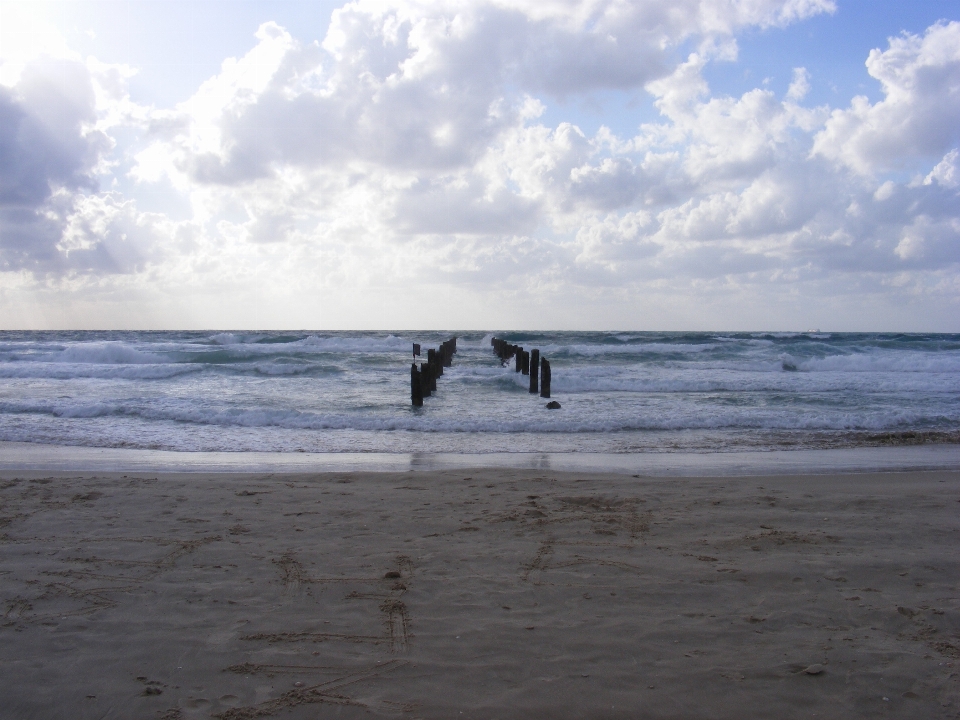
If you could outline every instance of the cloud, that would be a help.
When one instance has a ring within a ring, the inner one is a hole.
[[[677,46],[688,39],[726,37],[744,27],[783,24],[835,8],[829,0],[758,0],[747,3],[715,3],[702,0],[682,0],[667,6],[658,0],[536,3],[516,2],[368,2],[360,0],[335,11],[323,46],[301,45],[275,23],[264,23],[257,32],[258,44],[242,58],[225,61],[221,70],[175,111],[182,129],[171,144],[178,169],[197,183],[238,184],[269,176],[278,165],[343,168],[345,164],[361,162],[413,172],[449,171],[473,164],[498,137],[515,125],[523,106],[516,98],[539,93],[559,97],[608,89],[638,89],[670,72]]]
[[[86,61],[69,88],[29,95],[29,73],[2,98],[21,127],[54,139],[28,145],[2,123],[2,158],[13,157],[2,181],[29,199],[2,209],[4,267],[98,277],[127,274],[186,296],[217,291],[225,297],[299,297],[329,291],[348,313],[357,307],[419,307],[409,289],[423,283],[544,297],[554,293],[572,310],[582,298],[640,297],[652,291],[682,299],[790,290],[949,293],[960,256],[956,107],[958,23],[938,23],[921,36],[903,35],[869,56],[866,68],[885,90],[879,103],[857,98],[841,109],[805,106],[811,75],[799,66],[783,98],[761,86],[733,97],[712,91],[704,76],[711,63],[735,61],[737,36],[747,28],[775,28],[835,9],[833,2],[807,0],[579,2],[490,0],[474,2],[353,2],[335,12],[323,43],[301,43],[276,23],[261,24],[249,53],[230,59],[186,101],[170,109],[135,105],[125,92],[131,69]],[[619,134],[605,127],[592,134],[562,118],[565,99],[612,91],[650,98],[660,118]],[[54,109],[71,97],[74,116]]]
[[[944,157],[931,171],[924,179],[923,184],[928,185],[935,183],[943,187],[953,189],[960,186],[960,152],[955,148],[947,153]]]
[[[17,84],[12,88],[0,87],[0,262],[4,269],[28,268],[43,271],[56,266],[61,257],[56,247],[62,238],[75,193],[95,191],[98,184],[94,172],[102,152],[109,147],[108,137],[91,127],[96,121],[94,91],[85,67],[79,63],[62,60],[33,61],[24,68]]]
[[[916,187],[912,206],[880,199],[878,184],[853,180],[834,168],[824,140],[847,112],[801,106],[810,86],[808,71],[797,67],[784,100],[761,88],[733,97],[712,95],[702,73],[708,63],[732,57],[729,40],[741,27],[778,25],[834,9],[832,3],[677,3],[668,13],[662,3],[355,3],[336,11],[323,46],[302,46],[274,23],[260,27],[257,46],[244,57],[224,63],[223,71],[174,112],[173,134],[156,140],[141,153],[134,175],[147,182],[167,172],[209,203],[227,197],[243,206],[245,236],[258,242],[330,242],[329,227],[342,226],[352,248],[375,241],[383,252],[409,253],[411,237],[451,244],[445,267],[487,267],[492,277],[504,269],[480,248],[502,236],[553,246],[551,273],[572,283],[623,282],[636,277],[751,275],[774,268],[801,267],[807,276],[857,270],[892,272],[948,259],[950,253],[917,250],[946,242],[952,227],[946,220],[920,222],[919,206],[951,200]],[[537,95],[559,97],[613,87],[642,87],[652,95],[663,122],[643,126],[634,138],[618,138],[605,129],[592,139],[570,122],[548,127],[537,122],[543,106]],[[896,53],[903,68],[943,54],[943,25]],[[876,77],[898,77],[890,55],[872,53],[867,66]],[[951,158],[929,173],[927,185],[950,183]],[[700,49],[679,63],[671,54],[689,38],[699,38]],[[338,219],[344,211],[365,219],[362,232]],[[879,203],[883,222],[863,219]],[[929,80],[925,92],[936,93],[942,74]],[[196,190],[205,186],[233,188],[226,194]],[[206,214],[228,212],[222,204]]]
[[[868,174],[906,167],[916,158],[939,156],[960,140],[960,22],[941,22],[932,26],[921,36],[906,33],[890,40],[888,50],[872,49],[866,62],[867,73],[880,82],[885,98],[872,105],[865,96],[856,96],[847,109],[834,110],[823,128],[815,137],[813,153],[832,159],[861,174]]]
[[[811,88],[810,81],[810,73],[804,68],[800,67],[793,70],[793,79],[788,89],[787,95],[787,99],[797,102],[801,101],[809,92]]]

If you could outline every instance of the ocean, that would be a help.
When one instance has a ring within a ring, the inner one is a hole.
[[[89,447],[228,452],[437,453],[551,452],[650,453],[801,449],[960,442],[960,335],[939,334],[570,332],[24,332],[0,331],[0,440]],[[494,335],[528,349],[538,348],[552,366],[552,397],[562,408],[548,411],[545,400],[528,392],[529,378],[501,365],[489,342]],[[420,409],[410,402],[411,344],[433,347],[456,335],[458,353]]]

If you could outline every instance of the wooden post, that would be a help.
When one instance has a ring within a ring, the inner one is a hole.
[[[411,395],[412,405],[415,407],[421,407],[423,404],[423,396],[421,391],[420,374],[414,361],[411,367]]]
[[[430,367],[426,362],[422,362],[420,365],[419,377],[420,383],[421,396],[424,398],[431,396]]]
[[[550,362],[545,358],[541,358],[541,385],[540,396],[544,398],[550,398],[550,389],[551,377]]]
[[[538,384],[539,376],[540,358],[538,349],[532,349],[530,355],[529,374],[530,378],[529,391],[531,393],[538,393],[539,389]]]
[[[439,374],[437,366],[436,354],[435,351],[431,350],[432,355],[428,356],[429,382],[431,391],[437,391],[437,378]]]

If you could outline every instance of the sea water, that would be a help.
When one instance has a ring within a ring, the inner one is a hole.
[[[499,363],[487,332],[0,332],[0,440],[78,446],[198,451],[470,453],[515,452],[705,452],[761,449],[822,448],[927,442],[960,442],[960,334],[505,332],[495,334],[528,350],[537,348],[552,366],[552,396],[562,408],[548,411],[545,400],[529,392],[529,378]],[[410,405],[410,369],[413,342],[426,349],[456,335],[458,352],[421,408]]]

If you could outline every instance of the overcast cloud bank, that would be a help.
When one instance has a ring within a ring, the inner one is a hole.
[[[856,97],[840,108],[804,104],[812,83],[822,81],[798,66],[783,97],[762,85],[736,98],[713,93],[703,77],[708,64],[736,62],[738,32],[784,27],[836,9],[832,0],[556,2],[354,2],[335,12],[323,43],[303,44],[274,22],[261,25],[246,56],[231,58],[185,102],[173,108],[149,107],[132,102],[125,86],[135,69],[77,57],[67,49],[26,60],[0,80],[0,321],[4,326],[73,325],[83,326],[534,327],[781,327],[803,322],[846,329],[960,329],[960,155],[960,22],[944,20],[915,35],[903,33],[865,58],[865,72],[881,85],[881,100]],[[543,123],[545,106],[606,91],[649,94],[660,116],[627,136],[603,127],[591,136],[571,122]]]

